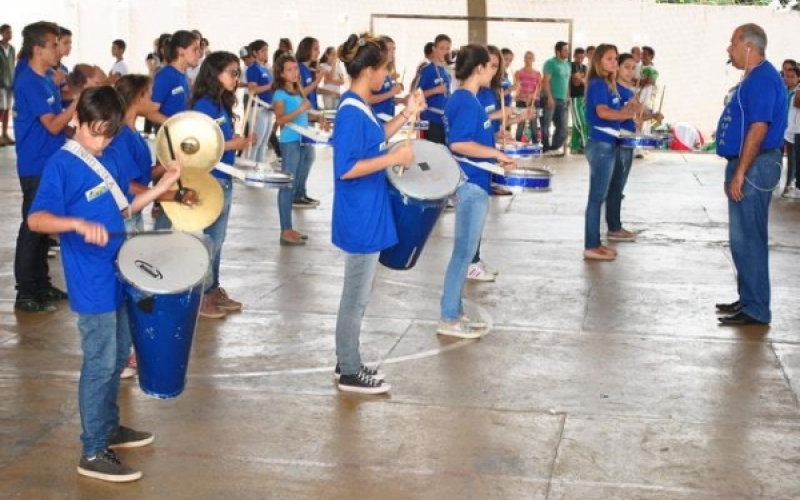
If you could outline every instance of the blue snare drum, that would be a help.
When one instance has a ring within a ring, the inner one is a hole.
[[[663,141],[661,136],[646,135],[640,134],[634,135],[624,135],[619,137],[618,145],[623,148],[654,149],[660,148]]]
[[[535,144],[513,143],[497,148],[499,149],[512,158],[528,158],[534,156],[538,156],[542,154],[542,144]]]
[[[503,176],[494,174],[492,177],[492,182],[499,185],[509,188],[513,191],[518,190],[525,192],[545,192],[550,191],[550,185],[552,173],[549,169],[543,168],[530,168],[526,169],[518,169],[510,172]]]
[[[128,308],[133,342],[137,354],[140,387],[147,394],[156,398],[165,399],[176,397],[184,390],[190,352],[197,322],[205,283],[209,270],[209,252],[205,244],[196,237],[186,233],[146,234],[135,236],[125,242],[121,248],[117,261],[117,265],[124,284],[125,297]]]
[[[445,146],[424,140],[411,140],[415,158],[414,162],[403,171],[399,165],[387,171],[390,200],[397,230],[399,242],[394,246],[384,250],[380,254],[379,260],[384,266],[398,270],[410,269],[414,266],[428,238],[446,205],[448,199],[456,190],[463,180],[463,175],[459,165]]]

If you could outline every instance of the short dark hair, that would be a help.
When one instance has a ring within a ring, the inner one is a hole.
[[[573,55],[585,54],[586,52],[587,51],[580,47],[576,48],[575,48],[573,52]]]
[[[555,52],[560,52],[564,47],[569,45],[568,43],[563,41],[560,41],[555,44]]]
[[[439,44],[441,42],[445,41],[453,43],[451,39],[448,35],[444,34],[440,34],[435,37],[434,42],[434,46]]]
[[[503,56],[508,55],[512,55],[514,54],[512,50],[509,48],[505,47],[500,50],[500,51]]]
[[[8,24],[4,24],[0,26],[0,33],[10,29],[12,27]]]
[[[587,53],[591,51],[595,51],[596,49],[597,48],[593,45],[591,45],[586,47],[586,51]]]
[[[655,52],[653,48],[649,46],[643,46],[642,48],[642,52],[647,54],[652,57],[655,55]]]
[[[97,132],[107,137],[113,137],[117,135],[124,125],[125,104],[117,91],[109,85],[86,88],[80,95],[76,110],[79,125],[87,124]]]
[[[455,75],[457,79],[463,81],[470,77],[477,67],[487,65],[490,60],[490,55],[487,47],[477,44],[470,44],[462,47],[458,52],[455,65]]]
[[[58,35],[59,37],[66,36],[72,36],[72,31],[65,27],[61,26],[59,26],[59,31]]]
[[[23,41],[20,53],[21,57],[29,59],[33,57],[33,47],[44,47],[46,42],[47,35],[59,36],[59,28],[55,23],[42,21],[30,24],[24,27],[22,33]]]
[[[796,76],[800,76],[800,67],[796,64],[791,64],[787,69],[788,72],[792,72],[795,73]]]
[[[431,55],[433,51],[434,46],[434,42],[427,42],[424,47],[424,53],[425,57],[427,57]]]
[[[121,39],[117,39],[112,42],[112,45],[116,47],[124,52],[126,49],[126,42]]]

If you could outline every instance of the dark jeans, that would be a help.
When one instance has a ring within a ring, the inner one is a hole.
[[[531,135],[530,139],[532,143],[537,143],[538,119],[539,111],[541,107],[540,101],[537,101],[531,109],[534,111],[534,116],[529,120],[523,121],[518,124],[516,130],[516,134],[515,136],[517,141],[521,140],[526,127],[530,127]],[[523,109],[527,109],[527,102],[523,101],[516,101],[517,108]]]
[[[39,185],[40,177],[20,177],[20,183],[23,194],[22,215],[23,219],[18,233],[15,255],[15,276],[18,295],[30,295],[39,290],[50,286],[48,259],[48,235],[32,232],[27,225],[27,217]]]
[[[543,115],[541,121],[541,128],[543,151],[558,150],[563,146],[566,136],[568,117],[567,100],[555,99],[555,104],[553,108],[549,108],[545,106]],[[550,131],[551,123],[556,127],[551,140]]]
[[[443,124],[430,122],[429,124],[429,128],[425,135],[425,139],[429,141],[441,144],[446,144],[445,130]]]
[[[793,184],[797,187],[800,187],[800,182],[798,182],[798,174],[800,174],[800,155],[798,149],[800,146],[800,134],[794,134],[794,143],[790,143],[786,140],[787,156],[787,167],[786,188]]]

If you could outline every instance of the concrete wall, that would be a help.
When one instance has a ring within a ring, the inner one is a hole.
[[[124,38],[129,44],[127,58],[132,69],[144,70],[144,58],[157,34],[187,27],[200,29],[211,42],[212,48],[234,51],[255,38],[265,38],[274,50],[279,37],[289,37],[296,42],[305,34],[319,38],[323,47],[340,43],[349,32],[369,29],[371,13],[466,16],[467,0],[417,0],[389,1],[337,0],[333,1],[299,0],[290,3],[271,0],[41,0],[22,2],[3,1],[13,6],[2,9],[0,22],[7,22],[15,28],[18,46],[23,25],[43,18],[64,24],[75,32],[74,52],[66,63],[93,62],[107,68],[111,66],[110,43],[114,38]],[[733,27],[746,22],[757,22],[765,28],[770,38],[769,58],[776,63],[787,57],[800,58],[800,49],[794,47],[790,38],[800,27],[800,15],[796,13],[777,13],[766,8],[665,5],[648,0],[487,0],[488,16],[573,19],[575,45],[614,43],[626,51],[633,45],[651,44],[656,50],[655,63],[661,74],[661,83],[667,87],[664,109],[668,119],[690,121],[706,132],[714,128],[725,92],[739,79],[739,72],[725,65],[727,57],[725,52]],[[406,71],[406,83],[410,82],[415,67],[421,58],[422,45],[438,33],[449,33],[456,45],[469,41],[467,23],[456,21],[379,20],[375,24],[376,31],[391,35],[398,43],[398,68]],[[520,57],[525,50],[535,50],[539,67],[549,57],[556,41],[567,38],[567,25],[562,23],[492,23],[488,25],[489,40],[496,45],[511,47]]]

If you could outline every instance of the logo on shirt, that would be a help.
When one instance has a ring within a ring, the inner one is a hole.
[[[184,93],[184,90],[182,86],[178,86],[178,87],[173,88],[171,92],[172,95],[176,95]]]
[[[220,117],[214,120],[218,125],[221,125],[227,122],[225,115]]]
[[[444,80],[441,78],[436,78],[434,81],[434,83],[438,85],[438,84],[442,84]]]
[[[107,192],[108,192],[108,187],[105,182],[101,182],[101,183],[89,190],[85,192],[86,199],[90,202]]]
[[[491,119],[487,119],[484,123],[483,126],[485,130],[488,129],[489,129],[493,126],[492,125]]]
[[[490,104],[485,107],[485,109],[487,113],[490,113],[496,110],[496,106],[494,104]]]
[[[387,149],[388,145],[386,142],[382,142],[379,147],[379,151],[384,151]]]
[[[46,101],[48,105],[52,106],[55,102],[55,97],[53,96],[49,96],[51,97],[48,97],[47,101]]]
[[[618,96],[616,96],[612,98],[612,103],[615,105],[619,105],[621,102],[621,98]]]
[[[305,82],[307,83],[305,84],[310,84],[312,82],[312,78],[310,77],[308,78],[307,78]]]

